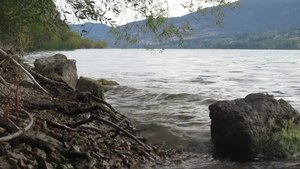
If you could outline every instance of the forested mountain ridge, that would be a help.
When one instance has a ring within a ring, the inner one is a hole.
[[[188,22],[191,28],[193,29],[190,35],[185,37],[184,48],[219,48],[215,45],[202,45],[209,40],[211,44],[213,44],[225,38],[238,39],[243,39],[243,43],[231,46],[224,44],[224,48],[268,48],[268,46],[251,45],[243,46],[252,35],[256,37],[261,36],[266,39],[266,34],[274,34],[278,33],[278,37],[275,38],[278,44],[280,39],[284,37],[279,35],[283,33],[297,36],[292,39],[295,47],[299,46],[300,41],[298,35],[299,34],[293,34],[294,29],[300,29],[300,22],[298,22],[300,15],[300,0],[241,0],[239,5],[235,9],[223,8],[224,16],[222,19],[222,26],[217,26],[215,23],[215,18],[210,14],[200,16],[199,14],[193,13],[188,14],[181,17],[169,18],[176,26],[185,24]],[[88,23],[89,32],[83,36],[95,40],[103,40],[108,41],[111,47],[113,47],[114,36],[109,33],[109,27],[105,25]],[[150,35],[146,35],[141,38],[140,43],[148,44],[152,44]],[[171,42],[166,42],[162,45],[167,48],[175,48],[179,44],[173,41]],[[79,32],[85,28],[80,25],[71,25],[71,29],[74,31]],[[286,48],[279,45],[269,45],[275,48]],[[192,41],[194,46],[189,45]],[[199,43],[198,47],[194,42]],[[222,43],[226,43],[226,41],[222,41]],[[258,41],[261,38],[257,38]],[[284,40],[288,40],[285,37]]]

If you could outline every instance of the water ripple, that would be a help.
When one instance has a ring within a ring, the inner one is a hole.
[[[296,109],[300,111],[300,82],[299,78],[300,68],[300,51],[272,50],[166,50],[162,52],[154,50],[117,50],[109,49],[105,50],[80,50],[61,52],[70,58],[76,59],[79,76],[90,76],[96,78],[106,78],[118,81],[122,85],[106,91],[106,96],[109,102],[134,120],[143,135],[149,138],[150,142],[162,143],[169,146],[197,152],[194,158],[190,156],[180,165],[173,166],[173,168],[218,168],[222,169],[231,168],[269,168],[285,166],[286,161],[267,161],[243,164],[219,161],[211,157],[209,148],[210,142],[210,123],[208,105],[218,100],[240,98],[254,92],[262,92],[271,94],[278,98],[282,98],[290,102]],[[161,168],[172,168],[172,166],[162,166]],[[35,55],[28,58],[40,57],[40,55]]]

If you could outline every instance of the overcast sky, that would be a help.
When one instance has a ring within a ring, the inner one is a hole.
[[[194,6],[197,7],[201,6],[204,7],[212,6],[212,4],[210,3],[202,3],[210,0],[153,0],[153,4],[161,2],[167,2],[168,9],[168,17],[175,17],[184,15],[189,13],[189,10],[182,7],[182,4],[193,2]],[[143,18],[135,18],[136,14],[132,10],[128,9],[124,9],[119,17],[115,19],[118,25],[126,24],[126,23],[142,19],[145,19]],[[59,6],[64,6],[64,0],[56,0],[56,4]],[[71,16],[68,19],[70,23],[78,23],[78,21]],[[235,0],[226,0],[232,2],[237,1]],[[98,0],[100,1],[102,0]]]
[[[190,13],[189,12],[188,10],[183,8],[181,5],[185,0],[168,0],[169,16],[169,17],[173,17],[180,16]],[[120,24],[124,24],[135,20],[137,18],[134,18],[135,14],[134,12],[129,9],[125,10],[127,11],[124,10],[122,15],[117,19],[119,23]]]
[[[159,2],[159,1],[163,2],[167,1],[168,6],[169,10],[169,17],[175,17],[185,15],[191,12],[187,9],[183,8],[182,4],[187,3],[193,2],[195,7],[199,7],[199,6],[203,7],[207,7],[212,6],[212,3],[205,3],[205,1],[210,1],[208,0],[152,0],[155,2]],[[117,20],[118,24],[125,24],[129,22],[135,21],[134,14],[132,11],[127,9],[127,11],[123,11],[123,13]],[[238,1],[236,0],[227,0],[225,1],[231,2]]]

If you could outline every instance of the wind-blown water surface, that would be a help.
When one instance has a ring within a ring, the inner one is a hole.
[[[277,98],[282,98],[288,101],[299,111],[300,107],[300,51],[292,50],[181,50],[163,50],[123,49],[106,49],[102,50],[80,50],[60,52],[77,61],[78,75],[109,79],[118,81],[121,85],[106,92],[106,97],[111,104],[134,120],[141,134],[149,139],[150,143],[161,143],[169,147],[181,149],[190,153],[186,160],[180,165],[164,167],[169,168],[272,168],[277,168],[295,163],[294,161],[265,161],[242,164],[231,162],[223,162],[213,159],[211,154],[210,133],[210,123],[208,106],[217,100],[241,98],[252,92],[262,92],[272,94]],[[39,55],[32,55],[33,59]]]

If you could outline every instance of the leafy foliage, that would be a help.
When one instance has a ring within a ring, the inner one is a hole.
[[[173,41],[178,39],[181,45],[185,37],[191,30],[188,23],[184,26],[178,26],[166,19],[169,17],[170,10],[168,0],[152,1],[154,0],[97,0],[99,1],[91,0],[60,0],[61,4],[67,4],[66,7],[59,9],[64,13],[63,17],[67,19],[69,15],[74,16],[79,21],[95,21],[112,26],[111,32],[115,35],[116,43],[125,42],[129,44],[134,44],[139,42],[141,35],[148,34],[152,36],[152,41],[157,42],[168,40]],[[195,12],[196,11],[202,14],[209,12],[213,14],[217,18],[216,23],[221,24],[221,18],[223,15],[222,11],[220,10],[224,5],[231,6],[228,0],[189,0],[187,1],[182,1],[181,6],[191,12]],[[146,19],[146,22],[135,22],[122,27],[120,27],[114,18],[118,18],[127,19],[122,17],[122,16],[127,9],[130,9],[133,18],[140,19]],[[214,5],[219,5],[219,7],[211,9],[205,9],[205,3],[210,3]]]
[[[58,11],[55,4],[52,0],[12,0],[8,1],[0,1],[0,14],[1,18],[0,23],[0,46],[13,51],[22,53],[26,50],[31,50],[68,49],[81,48],[85,47],[94,48],[103,48],[107,45],[103,42],[93,42],[85,39],[81,39],[81,37],[74,33],[70,32],[68,25],[61,19],[61,15]]]
[[[55,4],[50,0],[41,1],[39,0],[11,0],[7,1],[0,1],[0,14],[1,18],[0,23],[0,37],[3,47],[5,44],[8,48],[18,50],[23,50],[33,45],[31,42],[33,41],[42,40],[46,41],[51,39],[55,34],[61,30],[65,30],[68,26],[63,22],[61,21],[60,16],[55,7]]]
[[[14,50],[22,52],[26,49],[35,49],[40,47],[47,42],[56,43],[63,39],[62,35],[68,34],[69,30],[66,24],[68,16],[74,17],[79,21],[93,21],[108,24],[113,27],[112,31],[116,36],[116,40],[124,40],[129,43],[139,43],[139,34],[149,34],[153,35],[153,40],[157,41],[168,40],[172,40],[176,39],[182,41],[185,34],[190,30],[189,26],[179,27],[166,20],[169,15],[169,8],[167,0],[158,1],[148,0],[56,0],[56,3],[61,5],[56,6],[53,0],[11,0],[7,1],[0,1],[0,34],[1,46]],[[121,16],[126,9],[130,9],[134,13],[133,17],[137,19],[146,18],[146,22],[141,22],[119,29],[118,25],[114,19]],[[189,5],[182,4],[182,7],[190,10],[202,11],[203,7],[200,2],[210,2],[216,4],[228,4],[223,0],[191,0]],[[133,33],[135,29],[139,33]],[[216,14],[217,17],[221,15]],[[81,44],[86,46],[86,44]]]
[[[73,32],[70,32],[68,29],[68,31],[62,34],[60,38],[57,38],[50,41],[44,41],[37,44],[30,50],[67,50],[85,48],[83,49],[98,48],[106,48],[107,46],[108,45],[104,42],[100,41],[95,42],[89,39],[85,38],[82,39],[77,33]]]

